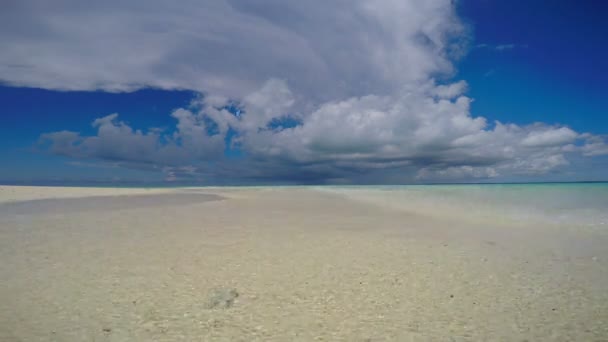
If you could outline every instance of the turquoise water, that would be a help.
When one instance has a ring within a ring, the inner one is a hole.
[[[608,226],[608,183],[536,183],[534,184],[487,184],[441,185],[380,186],[368,187],[321,187],[322,190],[341,193],[354,198],[368,201],[395,208],[437,216],[455,216],[467,218],[527,222],[549,223],[590,226]]]

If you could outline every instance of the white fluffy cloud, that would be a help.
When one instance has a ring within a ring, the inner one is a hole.
[[[115,113],[93,122],[98,134],[86,137],[74,132],[58,132],[42,135],[53,153],[75,157],[117,161],[129,165],[151,165],[167,174],[168,179],[199,173],[236,176],[325,180],[341,180],[380,170],[401,170],[412,179],[494,178],[509,175],[539,175],[568,165],[568,155],[594,156],[608,154],[605,138],[576,132],[567,127],[539,123],[523,126],[488,121],[471,115],[466,81],[446,82],[453,70],[452,62],[466,50],[467,34],[455,13],[453,0],[352,0],[287,2],[280,0],[249,1],[235,0],[169,2],[158,0],[119,2],[114,0],[85,5],[78,1],[27,1],[11,2],[0,14],[0,38],[4,43],[0,59],[0,80],[8,84],[66,90],[128,91],[143,87],[195,90],[204,94],[188,108],[174,110],[175,127],[164,132],[139,130],[122,123]],[[237,148],[245,153],[239,165],[223,159],[224,149]],[[238,115],[225,109],[227,105],[239,108]]]
[[[151,164],[165,166],[181,166],[187,161],[194,163],[218,159],[222,154],[224,147],[224,137],[219,133],[210,132],[202,115],[195,114],[185,109],[178,109],[171,114],[177,121],[175,129],[172,134],[164,134],[155,130],[145,132],[132,128],[123,122],[119,121],[116,113],[97,119],[92,124],[97,130],[97,134],[93,136],[83,136],[74,132],[65,131],[43,134],[41,138],[41,143],[50,143],[50,151],[57,154],[74,157],[98,159],[126,163]]]
[[[188,109],[177,109],[171,114],[176,120],[175,129],[164,132],[136,130],[119,121],[116,114],[97,119],[92,124],[99,130],[95,136],[83,137],[74,132],[59,132],[42,135],[42,141],[49,141],[52,153],[76,157],[116,161],[131,165],[150,164],[166,172],[168,181],[176,179],[176,174],[186,176],[204,172],[215,177],[222,175],[239,178],[287,179],[319,181],[350,178],[363,173],[399,169],[410,172],[410,180],[453,180],[490,178],[518,175],[541,175],[570,164],[566,156],[574,154],[588,156],[608,154],[603,138],[588,134],[579,134],[566,127],[538,123],[525,126],[496,122],[490,126],[483,117],[472,117],[469,110],[471,100],[461,93],[467,87],[461,83],[440,87],[430,82],[391,96],[370,95],[323,103],[311,112],[287,114],[294,105],[293,95],[284,81],[270,80],[258,90],[244,97],[239,114],[226,110],[227,99],[213,98],[210,105],[203,99],[196,99]],[[247,159],[236,165],[223,161],[223,150],[235,146],[246,153]],[[285,127],[271,123],[286,117],[296,117],[297,123]],[[236,134],[228,136],[229,127]],[[210,171],[209,162],[216,167]]]

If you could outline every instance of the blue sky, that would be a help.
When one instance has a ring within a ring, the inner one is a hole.
[[[602,15],[608,10],[606,1],[562,1],[519,1],[511,2],[489,1],[462,1],[461,13],[473,27],[474,39],[473,45],[486,44],[494,46],[513,44],[513,48],[497,51],[486,48],[473,49],[460,64],[460,77],[467,80],[471,87],[471,96],[476,99],[474,112],[498,119],[522,123],[533,121],[544,121],[565,123],[577,130],[605,134],[608,126],[607,108],[604,98],[608,75],[608,49],[606,45],[608,26]]]
[[[392,9],[393,3],[378,1],[378,9],[349,9],[323,3],[292,6],[271,0],[258,6],[235,0],[227,7],[193,3],[169,16],[162,0],[147,7],[122,8],[120,3],[109,2],[105,11],[73,8],[67,0],[51,10],[31,0],[4,13],[13,19],[0,26],[0,37],[7,38],[8,49],[0,53],[0,101],[3,105],[0,115],[0,183],[102,182],[187,183],[205,184],[314,183],[322,184],[606,180],[608,117],[604,92],[608,83],[608,25],[602,18],[608,7],[603,1],[461,1],[452,6],[450,1],[405,1],[407,6]],[[151,19],[134,29],[110,14],[146,11]],[[215,10],[240,24],[198,24],[200,16]],[[92,30],[78,30],[78,23],[93,14]],[[114,30],[105,36],[93,28],[112,23]],[[327,24],[324,15],[341,14],[337,23]],[[39,30],[28,26],[28,21],[40,23],[40,15],[46,18]],[[251,33],[251,45],[237,38]],[[464,55],[454,57],[451,43]],[[117,116],[91,123],[116,112]]]

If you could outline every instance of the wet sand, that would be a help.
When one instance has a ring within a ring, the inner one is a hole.
[[[446,217],[430,217],[311,188],[116,189],[9,187],[1,186],[0,197],[0,341],[338,341],[600,341],[608,339],[608,235],[602,230],[581,229],[573,226],[472,223]]]

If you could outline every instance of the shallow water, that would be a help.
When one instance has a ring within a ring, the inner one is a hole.
[[[530,229],[506,230],[496,225],[454,224],[412,216],[407,211],[433,210],[451,221],[449,210],[471,219],[471,207],[505,208],[504,203],[523,205],[519,199],[538,200],[539,191],[464,186],[435,187],[333,187],[193,189],[142,195],[138,190],[127,196],[100,196],[114,191],[61,189],[9,189],[7,198],[39,198],[39,200],[6,203],[0,216],[0,341],[392,341],[607,341],[608,236],[603,229],[556,229],[542,224]],[[568,204],[573,190],[542,188],[553,204],[563,194]],[[403,210],[386,210],[385,206],[369,203],[388,203]],[[82,198],[49,198],[76,194]]]
[[[544,184],[486,184],[385,186],[366,186],[356,187],[340,186],[318,187],[319,190],[343,194],[349,197],[399,209],[432,216],[448,216],[474,220],[486,220],[515,222],[560,224],[597,227],[608,226],[608,183],[548,183]]]

